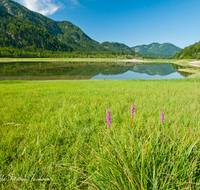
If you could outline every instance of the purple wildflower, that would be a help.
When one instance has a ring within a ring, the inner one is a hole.
[[[133,103],[133,106],[131,108],[131,113],[132,117],[134,117],[135,109],[135,105]]]
[[[107,123],[108,127],[111,127],[111,116],[110,109],[108,109],[107,112]]]
[[[165,116],[164,115],[164,111],[162,109],[161,116],[161,122],[164,123]]]

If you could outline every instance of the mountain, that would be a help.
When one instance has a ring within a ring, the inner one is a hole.
[[[130,47],[122,43],[112,42],[103,42],[101,45],[106,49],[109,51],[115,51],[120,52],[118,51],[130,52],[134,52]]]
[[[185,47],[185,48],[181,50],[173,56],[173,58],[178,59],[200,59],[200,40],[197,44],[196,42],[195,44],[188,47]]]
[[[78,51],[104,51],[107,49],[104,49],[102,45],[94,40],[93,40],[88,36],[79,28],[71,23],[67,21],[59,22],[54,21],[38,13],[31,11],[23,6],[11,0],[0,0],[0,7],[9,13],[21,19],[30,21],[38,25],[42,26],[63,43],[73,48],[73,50]]]
[[[132,51],[133,50],[138,53],[151,56],[154,57],[160,58],[165,57],[169,57],[173,56],[173,55],[181,50],[182,49],[170,43],[165,43],[161,44],[157,43],[153,43],[148,45],[143,45],[132,47]]]
[[[57,26],[57,23],[50,19],[38,13],[31,11],[25,7],[16,2],[15,2],[11,0],[0,0],[0,8],[4,9],[6,11],[12,15],[18,17],[18,18],[30,21],[38,25],[40,25],[44,27],[51,33],[55,36],[62,33],[61,29]]]
[[[93,40],[88,36],[79,28],[71,23],[66,21],[62,21],[64,22],[57,22],[57,24],[60,28],[62,32],[62,34],[58,34],[58,39],[62,42],[66,44],[68,44],[76,51],[105,51],[105,50],[102,45],[98,42],[94,40]]]
[[[11,0],[0,0],[1,16],[1,31],[0,35],[1,45],[0,49],[2,52],[2,47],[6,48],[7,54],[1,54],[1,56],[9,55],[8,56],[12,55],[14,51],[18,51],[17,55],[20,55],[19,49],[22,48],[32,48],[32,52],[34,52],[33,50],[35,47],[35,53],[37,48],[44,50],[57,51],[70,51],[101,52],[111,52],[115,51],[120,52],[129,52],[135,55],[135,52],[142,54],[145,54],[151,57],[168,57],[173,55],[181,49],[171,44],[167,43],[163,44],[155,43],[147,45],[138,46],[131,48],[124,44],[118,43],[108,42],[100,43],[92,39],[87,35],[78,27],[71,23],[67,21],[57,22],[42,15],[38,13],[31,11],[25,7]],[[9,48],[13,48],[11,53]],[[48,56],[52,53],[48,54]]]
[[[64,51],[70,51],[73,49],[68,46],[62,43],[45,28],[44,27],[40,25],[36,25],[36,24],[29,21],[20,19],[8,13],[2,9],[0,7],[0,27],[1,25],[0,34],[0,41],[1,47],[20,48],[24,49],[25,48],[39,49],[57,51],[62,49]]]

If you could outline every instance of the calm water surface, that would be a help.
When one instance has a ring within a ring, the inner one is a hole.
[[[184,78],[189,74],[183,73],[178,71],[181,67],[177,65],[166,63],[155,63],[151,64],[137,63],[93,63],[61,62],[44,62],[46,63],[36,62],[32,63],[28,62],[18,62],[14,63],[0,63],[0,80],[67,80],[90,79],[167,79],[180,78]]]
[[[122,74],[112,75],[106,75],[100,74],[91,78],[92,79],[169,79],[182,78],[186,78],[180,74],[181,73],[176,72],[166,75],[165,76],[157,74],[153,75],[151,75],[144,73],[139,73],[131,71],[128,71]]]

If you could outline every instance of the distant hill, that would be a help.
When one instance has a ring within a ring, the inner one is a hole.
[[[145,45],[141,45],[133,47],[132,46],[132,50],[133,50],[137,53],[138,53],[151,56],[154,57],[160,58],[165,57],[170,57],[172,56],[181,50],[182,49],[170,43],[165,43],[161,44],[157,43],[151,43],[153,44]]]
[[[130,52],[134,52],[130,47],[122,43],[112,42],[103,42],[101,45],[106,49],[109,51],[119,51]]]
[[[44,27],[40,25],[36,25],[36,24],[29,21],[20,19],[8,13],[2,9],[0,7],[0,23],[1,27],[0,32],[0,41],[1,47],[19,48],[26,49],[24,48],[40,49],[47,50],[58,51],[62,49],[64,51],[70,51],[73,49],[68,46],[62,43],[45,28]]]
[[[185,48],[181,50],[173,56],[173,58],[178,59],[200,59],[200,40],[197,44],[196,42],[195,44],[188,47],[185,47]]]
[[[38,13],[31,11],[23,6],[11,0],[1,0],[0,3],[0,7],[9,13],[21,19],[30,21],[36,24],[44,27],[53,35],[57,38],[63,43],[77,51],[106,51],[101,44],[92,39],[88,36],[79,28],[71,23],[67,21],[61,22],[57,22],[50,19]]]

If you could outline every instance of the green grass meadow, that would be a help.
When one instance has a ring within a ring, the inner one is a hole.
[[[200,189],[200,183],[200,83],[200,79],[173,79],[169,80],[87,80],[65,81],[0,81],[0,134],[1,138],[0,145],[0,189],[86,189],[117,190],[180,189]],[[111,113],[111,128],[107,128],[106,115],[109,106]],[[131,117],[131,106],[135,104],[135,117]],[[163,108],[165,116],[164,124],[161,123],[161,112]]]

